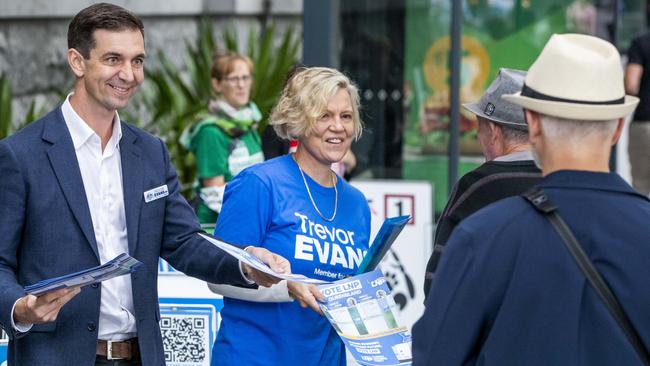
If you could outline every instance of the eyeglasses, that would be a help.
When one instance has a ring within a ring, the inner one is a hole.
[[[225,81],[232,86],[237,86],[240,82],[245,85],[250,84],[252,80],[252,76],[250,75],[245,75],[241,76],[235,76],[227,77],[223,79]]]

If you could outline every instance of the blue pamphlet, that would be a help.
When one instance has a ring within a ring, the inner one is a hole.
[[[28,293],[37,296],[64,288],[81,287],[87,285],[104,281],[116,277],[135,272],[142,264],[137,259],[133,258],[126,253],[122,253],[110,261],[104,264],[78,272],[41,281],[35,284],[27,286],[23,289]]]
[[[411,334],[407,327],[402,325],[398,315],[398,307],[391,294],[385,278],[379,269],[373,271],[331,283],[317,286],[319,290],[325,297],[325,302],[320,304],[321,309],[344,343],[358,364],[366,366],[382,366],[411,365],[412,361],[411,344]]]
[[[411,219],[410,215],[405,215],[403,216],[392,217],[385,220],[368,250],[357,270],[356,274],[360,274],[373,271],[381,261],[393,243],[404,227]]]

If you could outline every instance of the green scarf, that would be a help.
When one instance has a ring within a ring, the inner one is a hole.
[[[255,103],[251,101],[241,109],[237,110],[222,100],[214,100],[209,102],[208,112],[204,112],[197,115],[196,122],[184,129],[179,140],[182,146],[189,150],[192,140],[204,126],[211,125],[215,125],[231,138],[237,138],[249,131],[257,127],[257,123],[262,119],[262,115]]]

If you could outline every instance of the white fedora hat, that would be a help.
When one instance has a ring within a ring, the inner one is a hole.
[[[503,98],[524,108],[544,114],[562,118],[581,120],[610,120],[623,117],[633,112],[639,101],[637,97],[625,95],[623,80],[623,72],[619,53],[612,44],[597,37],[577,34],[554,34],[547,43],[542,51],[527,73],[522,91],[518,93],[503,96]]]

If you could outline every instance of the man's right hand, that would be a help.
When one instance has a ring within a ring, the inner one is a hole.
[[[291,273],[290,262],[283,257],[260,247],[248,246],[243,250],[256,257],[261,261],[269,266],[275,273],[287,274]],[[258,270],[242,262],[240,263],[242,271],[246,277],[261,286],[265,287],[269,287],[280,282],[281,279]]]
[[[35,296],[29,294],[19,299],[15,304],[13,317],[15,323],[30,324],[35,324],[55,321],[59,312],[63,306],[80,292],[80,287],[69,289],[62,289],[44,294],[39,296]]]

